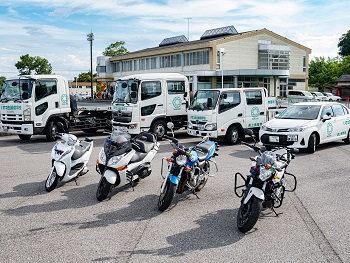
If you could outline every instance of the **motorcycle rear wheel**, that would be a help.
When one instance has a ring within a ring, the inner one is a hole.
[[[103,176],[102,176],[100,181],[98,187],[96,194],[96,197],[98,201],[103,201],[108,195],[111,189],[112,185],[112,184],[108,182],[106,178]]]
[[[250,200],[245,204],[242,203],[237,214],[237,226],[239,230],[243,233],[245,233],[249,231],[253,228],[257,221],[259,217],[261,209],[261,206],[262,200],[257,198],[253,195]]]
[[[46,180],[45,184],[45,188],[47,192],[49,192],[55,189],[58,183],[59,176],[57,175],[56,170],[54,167],[51,170],[49,175]]]
[[[202,190],[206,184],[208,180],[208,176],[204,178],[195,189],[196,192],[198,192]],[[210,165],[211,164],[207,163],[205,168],[204,168],[206,173],[209,174],[210,174]]]
[[[163,193],[161,193],[159,197],[158,206],[159,210],[163,212],[164,211],[169,207],[171,203],[175,193],[176,185],[172,183],[168,180],[166,183]]]

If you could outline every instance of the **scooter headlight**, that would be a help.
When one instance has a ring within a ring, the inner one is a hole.
[[[110,166],[116,165],[125,155],[126,154],[115,156],[113,157],[109,160],[107,165]]]
[[[106,162],[106,155],[104,149],[102,148],[101,152],[100,150],[99,159],[101,164],[105,164]]]
[[[176,157],[176,163],[180,166],[184,166],[186,163],[187,159],[186,155],[180,155]]]

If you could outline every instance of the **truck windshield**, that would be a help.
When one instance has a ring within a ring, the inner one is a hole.
[[[113,98],[113,102],[135,103],[137,102],[138,87],[138,83],[133,80],[118,80],[116,84],[116,87],[115,92]]]
[[[194,96],[189,108],[191,110],[211,110],[215,108],[219,94],[219,91],[202,90],[198,90]]]
[[[17,78],[19,79],[14,79],[6,80],[3,84],[1,91],[1,95],[0,99],[1,101],[8,100],[17,100],[15,101],[22,100],[26,100],[32,97],[32,93],[33,81],[32,79],[23,79]]]

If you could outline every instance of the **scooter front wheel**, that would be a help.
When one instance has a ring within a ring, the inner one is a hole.
[[[45,190],[49,192],[55,189],[58,183],[59,176],[57,174],[55,167],[52,167],[49,175],[46,180],[45,185]]]
[[[102,180],[100,180],[96,194],[96,197],[98,201],[103,201],[108,195],[110,191],[112,184],[108,182],[106,178],[103,175],[101,179]]]
[[[165,182],[166,184],[163,193],[161,193],[159,197],[158,206],[159,210],[163,212],[164,211],[169,207],[171,203],[175,193],[176,185],[172,183],[169,180]]]

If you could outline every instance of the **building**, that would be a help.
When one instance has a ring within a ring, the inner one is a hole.
[[[106,57],[102,56],[97,58],[97,73],[100,78],[115,79],[126,75],[156,72],[176,72],[187,76],[192,90],[207,88],[212,88],[266,87],[270,96],[285,96],[287,89],[305,90],[308,86],[308,66],[311,49],[279,35],[266,29],[238,33],[233,25],[221,28],[206,30],[199,40],[189,41],[184,35],[164,39],[157,47],[149,48],[113,57]]]

